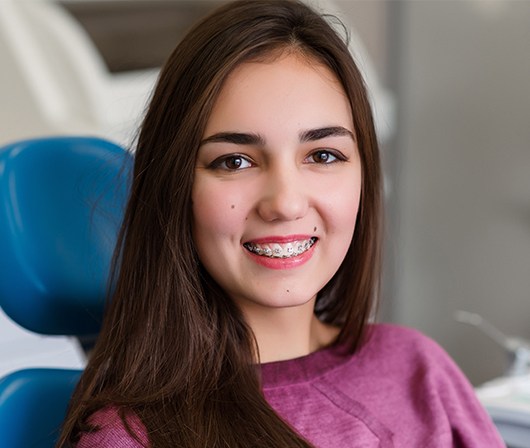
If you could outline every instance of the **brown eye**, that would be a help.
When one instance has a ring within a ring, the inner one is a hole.
[[[226,159],[224,163],[225,163],[226,168],[232,170],[236,170],[240,168],[243,164],[243,158],[239,156],[234,156]]]
[[[327,164],[332,163],[338,160],[339,160],[338,157],[333,154],[329,151],[323,150],[319,150],[310,155],[310,158],[312,163],[323,164]]]
[[[210,169],[215,169],[229,171],[238,171],[244,169],[249,168],[253,166],[252,162],[245,157],[238,154],[234,154],[220,157],[210,164]]]

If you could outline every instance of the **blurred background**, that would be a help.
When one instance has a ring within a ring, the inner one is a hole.
[[[380,137],[386,184],[385,266],[380,320],[416,327],[435,339],[449,352],[475,385],[504,374],[508,362],[504,351],[484,334],[455,320],[458,309],[479,313],[507,334],[530,339],[530,1],[506,0],[353,0],[309,2],[336,13],[352,31],[352,51],[364,71],[371,93]],[[158,69],[182,35],[195,20],[221,1],[137,0],[0,0],[0,145],[25,137],[64,134],[86,134],[103,136],[128,147],[132,143]],[[22,331],[0,313],[0,374],[28,365],[82,366],[84,359],[72,340],[38,336]]]

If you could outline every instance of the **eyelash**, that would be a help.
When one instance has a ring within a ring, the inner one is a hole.
[[[347,158],[341,153],[337,151],[334,151],[326,149],[321,149],[316,151],[315,151],[309,155],[306,159],[311,158],[317,155],[321,156],[325,154],[326,156],[330,156],[334,158],[335,159],[329,162],[313,162],[311,163],[326,165],[334,164],[335,163],[347,161]]]
[[[214,170],[218,169],[231,172],[234,172],[246,169],[254,166],[254,162],[246,156],[239,154],[231,154],[227,155],[224,155],[216,159],[208,165],[208,168]],[[313,164],[330,165],[336,163],[347,161],[347,157],[338,151],[334,151],[326,149],[319,149],[308,155],[304,160],[305,161],[318,155],[321,157],[324,155],[327,157],[331,156],[333,160],[326,162],[318,162],[313,160],[307,163]],[[231,168],[226,166],[226,162],[238,160],[244,161],[242,163],[246,162],[251,166]]]
[[[208,165],[208,168],[214,170],[219,169],[234,172],[251,167],[237,168],[230,168],[227,166],[221,166],[229,161],[238,159],[244,161],[248,163],[252,166],[254,166],[254,162],[246,156],[239,154],[231,154],[225,155],[220,157],[216,159]]]

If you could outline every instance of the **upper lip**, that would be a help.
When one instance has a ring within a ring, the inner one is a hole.
[[[296,241],[300,241],[307,240],[314,237],[313,235],[307,235],[300,234],[296,235],[272,236],[261,237],[263,238],[258,238],[246,241],[246,243],[262,244],[279,243],[287,243]]]

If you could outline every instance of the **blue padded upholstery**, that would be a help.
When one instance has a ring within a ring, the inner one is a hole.
[[[19,142],[0,148],[0,307],[16,322],[23,327],[42,334],[69,335],[94,335],[99,330],[106,293],[109,266],[113,251],[129,188],[129,177],[133,157],[120,147],[103,139],[86,137],[52,137]]]
[[[0,148],[0,307],[16,322],[27,329],[43,334],[74,335],[81,338],[96,334],[100,328],[107,289],[108,271],[129,188],[133,156],[117,145],[101,139],[85,137],[58,137],[21,141]],[[0,448],[53,448],[73,390],[82,371],[59,369],[25,369],[10,374],[0,380]]]
[[[75,370],[53,369],[27,369],[18,371],[0,379],[0,446],[7,448],[53,448],[58,437],[60,428],[65,415],[69,399],[82,371]]]

